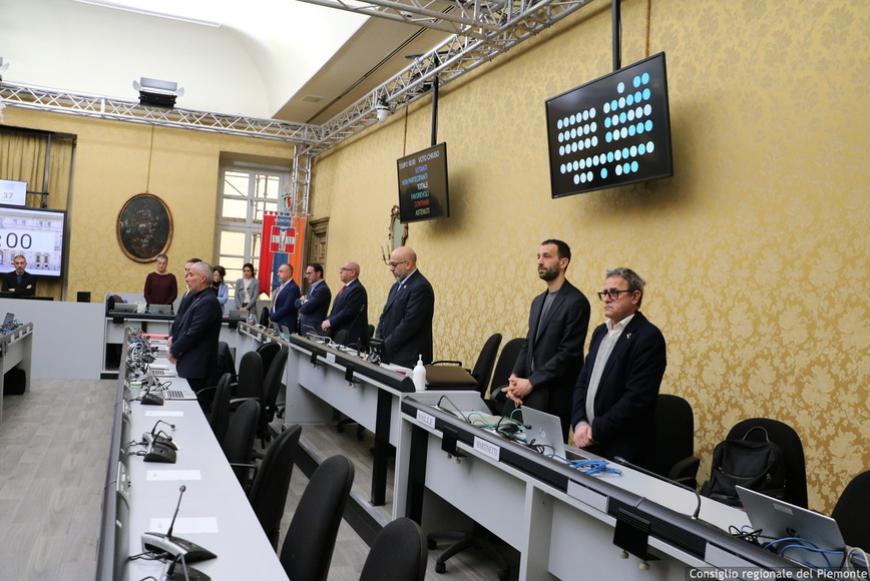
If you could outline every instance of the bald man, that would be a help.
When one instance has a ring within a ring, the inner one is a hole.
[[[367,311],[367,291],[359,280],[360,268],[359,264],[351,261],[344,264],[340,267],[339,275],[343,285],[339,290],[334,301],[330,314],[321,324],[322,331],[327,333],[339,343],[360,347],[364,347],[367,339],[368,316]]]
[[[218,343],[221,326],[222,311],[212,284],[212,267],[204,262],[192,263],[185,274],[185,281],[189,290],[189,296],[184,312],[177,316],[177,326],[170,349],[170,361],[176,364],[178,376],[187,379],[192,389],[196,391],[215,383],[216,378]]]
[[[430,283],[417,269],[417,257],[412,248],[403,246],[396,249],[391,253],[389,267],[396,279],[396,283],[391,288],[378,325],[376,336],[384,341],[384,356],[386,361],[407,367],[413,368],[421,354],[424,363],[431,363],[433,356],[433,339],[432,324],[435,300],[434,291]]]

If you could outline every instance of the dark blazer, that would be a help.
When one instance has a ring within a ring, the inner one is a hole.
[[[190,304],[193,293],[186,291],[179,302],[179,305],[172,323],[169,334],[174,339],[178,334],[178,329],[184,314]]]
[[[322,334],[321,325],[326,317],[331,299],[331,291],[324,280],[309,289],[306,295],[307,300],[303,303],[300,297],[295,301],[295,305],[299,313],[300,320],[299,325],[300,332],[304,334],[312,331],[318,334]]]
[[[385,359],[392,363],[413,368],[421,354],[424,363],[431,363],[433,356],[433,335],[432,326],[435,298],[433,287],[419,270],[415,270],[401,287],[398,281],[391,288],[378,324],[376,336],[384,340]]]
[[[221,327],[222,311],[214,289],[210,287],[196,293],[189,293],[189,302],[183,314],[177,317],[177,332],[174,336],[170,352],[177,360],[176,367],[179,377],[191,379],[204,379],[214,374],[216,369],[219,337]]]
[[[519,353],[513,369],[515,376],[529,379],[533,386],[533,393],[523,402],[531,407],[559,416],[562,420],[563,428],[567,427],[571,409],[572,391],[583,362],[583,349],[590,316],[590,303],[583,293],[566,280],[558,292],[544,320],[539,320],[547,291],[535,297],[531,305],[527,341]]]
[[[659,389],[666,366],[666,342],[660,330],[646,319],[642,313],[637,312],[616,342],[604,368],[594,403],[595,416],[592,422],[592,436],[597,445],[593,451],[607,457],[621,456],[629,461],[651,469],[654,461],[655,409]],[[572,426],[587,419],[585,405],[588,386],[598,349],[607,332],[606,325],[602,324],[594,330],[588,355],[574,391]]]
[[[18,284],[16,272],[14,270],[10,272],[2,274],[2,291],[9,292],[16,296],[34,296],[36,291],[36,280],[34,276],[25,271],[22,275],[22,283]]]
[[[335,299],[328,319],[330,323],[330,334],[334,339],[341,331],[346,331],[346,337],[342,339],[345,345],[355,344],[362,347],[361,342],[366,339],[368,323],[367,306],[367,290],[357,278],[343,292],[339,291]]]
[[[291,333],[298,331],[298,312],[296,306],[296,302],[300,295],[300,290],[297,284],[291,279],[287,284],[283,290],[273,297],[270,313],[270,320],[278,324],[287,326]]]

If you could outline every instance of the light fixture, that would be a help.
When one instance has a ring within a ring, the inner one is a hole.
[[[378,121],[382,122],[391,114],[391,110],[388,104],[384,98],[380,98],[377,102],[375,109]]]
[[[151,10],[137,6],[122,2],[113,2],[109,0],[74,0],[77,2],[83,4],[112,9],[138,14],[205,26],[217,28],[222,26],[220,22],[212,21],[190,17],[179,14],[174,14]]]
[[[9,63],[8,61],[4,61],[3,57],[0,57],[0,73],[2,73],[6,71],[9,67]],[[2,82],[2,74],[0,74],[0,82]]]
[[[178,86],[176,82],[141,77],[138,81],[133,81],[133,88],[139,92],[139,100],[141,105],[147,105],[171,108],[175,106],[176,97],[184,96],[184,89]]]

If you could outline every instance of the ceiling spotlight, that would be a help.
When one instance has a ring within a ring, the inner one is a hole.
[[[391,110],[388,104],[384,98],[380,98],[377,103],[375,108],[378,121],[381,122],[385,120],[391,113]]]
[[[176,98],[184,95],[184,89],[179,87],[176,82],[141,77],[139,81],[133,81],[133,88],[139,92],[139,100],[141,105],[146,105],[170,108],[175,106]]]

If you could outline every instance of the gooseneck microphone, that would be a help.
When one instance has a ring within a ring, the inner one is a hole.
[[[169,527],[167,531],[166,536],[168,539],[172,539],[172,534],[174,527],[178,514],[180,508],[180,504],[184,493],[186,490],[186,486],[182,484],[179,488],[179,495],[176,508]]]
[[[186,486],[182,484],[179,488],[179,495],[175,511],[166,533],[156,532],[143,532],[141,539],[143,551],[157,553],[163,556],[171,557],[173,561],[182,560],[187,564],[215,558],[215,554],[193,542],[180,537],[173,536],[174,527],[177,521],[182,498],[186,490]],[[193,570],[187,569],[188,574]],[[190,574],[191,579],[195,578]]]
[[[168,426],[173,430],[175,430],[176,426],[175,425],[170,423],[163,420],[158,419],[155,423],[150,433],[153,437],[155,435],[157,428],[161,423],[164,424]],[[184,488],[183,485],[182,488]]]

